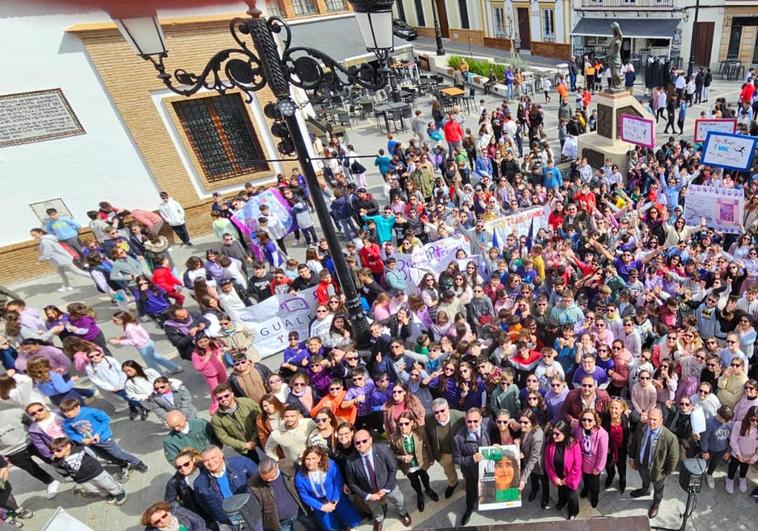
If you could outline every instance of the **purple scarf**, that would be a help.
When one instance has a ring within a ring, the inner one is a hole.
[[[183,322],[170,319],[164,322],[164,326],[170,326],[175,328],[181,332],[184,336],[190,335],[189,330],[193,323],[192,315],[188,315],[188,318],[186,322]]]

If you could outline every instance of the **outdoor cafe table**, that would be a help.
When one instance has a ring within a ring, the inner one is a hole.
[[[448,96],[453,97],[459,97],[464,96],[465,92],[464,90],[457,87],[449,87],[441,90],[440,92]]]
[[[397,110],[401,110],[405,108],[410,108],[409,104],[402,102],[392,102],[374,106],[375,115],[377,116],[382,115],[384,118],[385,124],[385,128],[389,133],[389,122],[388,117],[392,112]],[[406,128],[401,114],[400,120],[402,129]]]

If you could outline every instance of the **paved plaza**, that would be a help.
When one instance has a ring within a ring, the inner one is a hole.
[[[118,507],[73,494],[73,483],[64,481],[55,500],[45,500],[43,486],[22,471],[14,470],[11,475],[14,491],[20,502],[37,514],[26,525],[28,529],[41,529],[59,505],[95,530],[140,530],[139,517],[148,505],[163,498],[164,487],[173,470],[163,457],[161,439],[167,430],[153,415],[145,422],[128,420],[128,413],[121,413],[112,421],[115,437],[126,450],[141,456],[151,469],[145,474],[133,472],[127,484],[129,499],[125,505]],[[758,506],[748,495],[737,492],[730,496],[724,490],[725,465],[715,474],[716,490],[704,487],[691,520],[691,529],[755,529]],[[75,291],[63,294],[57,293],[58,277],[50,276],[15,287],[31,307],[39,308],[49,304],[64,306],[77,300],[93,306],[107,338],[121,334],[110,321],[110,315],[115,311],[110,302],[83,279],[74,279]],[[629,470],[627,492],[621,496],[615,488],[601,492],[598,509],[592,509],[586,500],[580,500],[580,519],[602,516],[646,515],[651,498],[633,499],[628,494],[640,485],[638,474]],[[563,515],[554,509],[556,496],[553,492],[550,510],[541,510],[537,500],[521,508],[473,514],[471,526],[534,521],[563,521]],[[453,498],[436,503],[428,502],[424,513],[411,512],[415,528],[455,527],[464,509],[462,482]],[[665,500],[653,525],[678,528],[686,497],[676,482],[676,475],[667,482]],[[373,156],[379,147],[386,147],[386,139],[376,130],[375,121],[371,119],[354,125],[348,130],[349,140],[360,154]],[[186,370],[179,376],[193,393],[195,403],[206,419],[209,401],[205,382],[188,362],[181,362]],[[211,237],[196,238],[194,249],[172,248],[172,255],[180,270],[189,254],[199,254],[216,245]],[[557,153],[557,94],[552,94],[552,102],[545,106],[545,130]],[[715,80],[711,90],[711,103],[719,96],[733,102],[739,88],[736,83]],[[161,331],[151,322],[145,326],[156,341],[159,351],[177,359],[177,355]],[[380,178],[370,157],[362,161],[369,169],[370,191],[383,203]],[[433,487],[441,494],[446,486],[441,467],[434,465],[430,471]],[[697,105],[689,111],[685,128],[685,138],[691,138],[694,119],[706,105]],[[408,481],[399,474],[399,483],[411,507],[415,507],[415,497]],[[138,358],[133,348],[113,348],[113,352],[120,361]],[[384,528],[392,531],[404,528],[391,512]],[[287,243],[295,258],[304,258],[304,246],[295,247],[291,238]],[[417,104],[427,118],[430,110],[430,100],[426,97]],[[478,116],[474,112],[468,116],[465,126],[476,130]],[[112,413],[111,405],[99,397],[93,405]],[[752,466],[749,477],[749,489],[758,484],[758,475]],[[656,130],[659,144],[670,136],[661,134],[665,125],[661,121]],[[281,355],[266,359],[265,363],[275,369],[281,361]],[[484,99],[490,108],[501,99],[488,96]],[[406,141],[410,136],[410,131],[398,133],[399,140]],[[360,529],[370,529],[370,524],[365,520]],[[544,101],[540,93],[535,100]]]

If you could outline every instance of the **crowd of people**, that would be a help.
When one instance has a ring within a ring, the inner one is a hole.
[[[175,265],[160,226],[167,223],[184,246],[192,246],[180,204],[162,192],[158,213],[118,209],[105,202],[89,214],[92,235],[80,237],[80,224],[50,208],[44,227],[30,231],[39,241],[41,259],[53,261],[68,292],[70,274],[86,277],[117,306],[109,317],[123,334],[106,339],[93,308],[80,302],[37,309],[14,297],[3,304],[0,356],[6,373],[0,377],[0,517],[19,526],[32,512],[15,502],[9,480],[10,463],[45,484],[48,499],[56,496],[60,483],[38,460],[77,483],[77,491],[119,505],[128,499],[125,483],[132,471],[147,472],[143,459],[117,444],[105,406],[133,421],[156,421],[167,428],[162,444],[171,476],[162,499],[143,512],[142,525],[157,530],[228,528],[243,518],[263,529],[354,529],[366,517],[380,531],[389,505],[405,526],[412,526],[409,505],[399,485],[398,469],[409,481],[418,511],[453,495],[464,478],[465,508],[458,523],[467,525],[479,500],[481,447],[515,444],[520,454],[518,489],[526,500],[577,517],[580,495],[596,508],[605,489],[627,490],[627,466],[639,472],[642,484],[629,493],[633,498],[654,495],[647,515],[657,516],[667,478],[677,471],[680,459],[699,456],[707,462],[706,486],[713,488],[725,469],[724,488],[729,495],[748,492],[747,471],[758,459],[758,361],[754,353],[758,312],[758,187],[751,175],[702,165],[700,145],[671,137],[657,149],[633,148],[625,172],[609,160],[598,169],[579,158],[563,172],[545,136],[541,107],[521,95],[514,121],[507,102],[490,111],[483,102],[477,136],[462,128],[459,109],[444,114],[435,102],[430,122],[417,113],[408,145],[390,135],[373,163],[382,178],[382,200],[366,190],[366,171],[352,147],[335,139],[324,151],[322,190],[309,191],[299,170],[277,177],[277,189],[291,210],[291,226],[262,206],[254,231],[249,234],[231,218],[261,191],[250,185],[230,199],[216,195],[209,214],[217,244]],[[240,316],[245,308],[280,294],[294,293],[313,288],[318,303],[306,338],[290,330],[280,366],[272,370],[260,360],[253,331]],[[356,337],[326,241],[318,238],[311,215],[310,193],[323,193],[345,242],[343,250],[370,321],[370,338]],[[682,216],[687,187],[694,184],[743,190],[746,204],[743,234],[723,234]],[[397,264],[430,243],[455,235],[466,240],[447,267],[422,273],[416,286]],[[544,226],[528,234],[510,233],[499,242],[486,223],[533,205],[544,207]],[[587,78],[580,111],[565,109],[578,72],[559,84],[561,127],[586,127],[593,85]],[[177,376],[184,370],[200,373],[208,386],[210,422],[200,415],[191,392]],[[154,341],[162,333],[179,352],[178,362],[159,353]],[[293,259],[287,248],[291,235],[309,245],[303,260]],[[223,500],[246,492],[250,497],[239,511],[225,512]],[[433,487],[427,470],[438,465],[446,478],[444,493]],[[110,351],[131,346],[140,355],[119,363]],[[719,100],[715,112],[727,112],[730,104]]]

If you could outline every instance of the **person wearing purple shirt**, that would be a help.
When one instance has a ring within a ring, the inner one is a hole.
[[[343,407],[348,407],[354,405],[357,407],[357,417],[355,425],[356,429],[367,428],[380,430],[382,425],[382,420],[380,415],[373,410],[373,405],[372,401],[374,393],[377,389],[373,380],[366,375],[362,369],[354,369],[351,374],[352,385],[347,391],[342,403]]]
[[[67,330],[72,334],[80,338],[93,343],[100,347],[107,356],[112,356],[102,331],[96,323],[94,311],[89,307],[81,303],[72,303],[67,306],[67,311],[69,315],[69,323]]]
[[[381,373],[374,376],[375,387],[371,394],[371,398],[370,400],[372,411],[375,413],[379,413],[380,422],[381,424],[381,413],[384,403],[392,397],[392,391],[390,385],[390,379],[388,373]]]
[[[553,378],[550,383],[550,388],[544,396],[549,422],[554,423],[562,419],[562,415],[561,410],[564,402],[569,392],[563,380],[559,378]]]
[[[581,381],[586,376],[591,376],[594,378],[598,388],[605,388],[609,383],[609,378],[605,369],[597,366],[594,355],[590,354],[586,354],[582,357],[581,366],[577,368],[572,379],[572,384],[575,389],[581,387]]]

